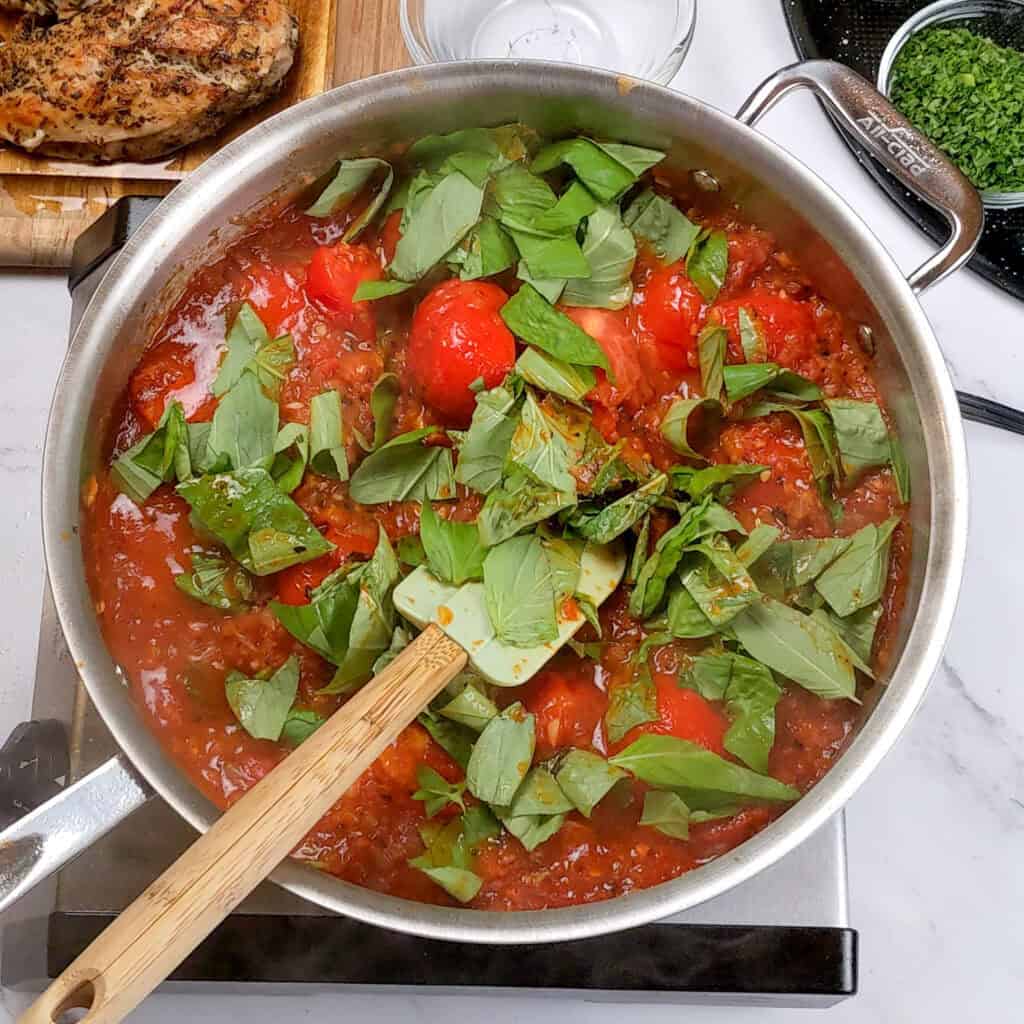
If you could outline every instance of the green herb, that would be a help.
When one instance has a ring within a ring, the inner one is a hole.
[[[495,704],[472,684],[467,684],[459,694],[438,711],[441,715],[478,733],[482,732],[490,720],[498,715],[499,711]]]
[[[789,802],[799,798],[799,791],[774,779],[733,763],[694,743],[671,736],[648,734],[640,737],[610,761],[650,785],[674,791],[692,808],[716,810],[740,797],[758,800]]]
[[[724,538],[717,536],[690,547],[687,562],[680,570],[680,578],[684,586],[710,623],[720,628],[731,620],[758,597],[758,590],[745,567]]]
[[[607,358],[599,344],[567,316],[554,308],[529,284],[524,284],[500,311],[502,318],[511,331],[526,342],[567,363],[588,366],[598,366],[608,370],[609,366]]]
[[[464,830],[463,819],[453,820],[434,834],[424,854],[410,860],[409,864],[424,873],[459,902],[466,903],[474,898],[482,885],[482,879],[471,870],[471,855]]]
[[[732,402],[736,402],[763,388],[768,389],[783,397],[801,401],[814,401],[821,398],[821,392],[817,385],[799,375],[776,364],[762,361],[731,365],[724,367],[724,381],[728,398]]]
[[[341,665],[348,651],[350,634],[359,599],[359,587],[345,576],[334,572],[315,590],[308,605],[292,605],[272,600],[269,607],[277,619],[294,637],[335,665]]]
[[[483,190],[458,171],[453,171],[427,192],[404,226],[389,271],[394,278],[407,281],[419,280],[464,238],[479,219],[483,200]]]
[[[645,794],[642,813],[638,824],[652,827],[664,834],[674,838],[685,839],[689,838],[689,828],[690,812],[685,802],[676,794],[668,791],[650,790]]]
[[[691,246],[687,256],[686,265],[688,274],[707,303],[714,302],[725,281],[728,267],[728,244],[726,234],[722,231],[712,231],[697,238]]]
[[[596,386],[596,378],[593,371],[588,367],[566,363],[538,349],[527,347],[519,357],[515,366],[516,371],[527,383],[581,405],[583,398]]]
[[[426,553],[421,540],[418,535],[409,535],[400,538],[396,546],[398,558],[403,564],[414,567],[427,564]]]
[[[1024,141],[1020,132],[1024,86],[1024,54],[1011,47],[1000,46],[988,38],[965,27],[949,28],[929,27],[912,34],[896,55],[892,70],[891,99],[910,121],[950,156],[979,189],[997,192],[1024,191]]]
[[[455,497],[455,482],[450,449],[442,446],[423,446],[423,439],[439,432],[437,427],[425,427],[395,437],[367,456],[352,475],[349,486],[350,496],[363,505],[399,501],[449,500]]]
[[[209,457],[215,460],[225,459],[225,468],[240,469],[256,467],[269,470],[274,460],[278,429],[279,416],[277,403],[266,396],[255,375],[245,371],[236,384],[221,398],[213,417],[207,443]]]
[[[569,278],[561,298],[564,303],[571,306],[597,307],[615,310],[621,309],[630,302],[633,292],[631,277],[636,255],[636,244],[632,233],[624,226],[617,205],[599,206],[588,218],[586,231],[582,245],[582,252],[589,266],[589,272],[581,278]]]
[[[883,605],[879,602],[842,617],[832,612],[827,612],[829,623],[863,664],[870,669],[875,633],[883,611]]]
[[[536,278],[553,279],[586,278],[590,273],[590,265],[579,244],[573,235],[550,237],[533,235],[508,228],[529,273]]]
[[[387,200],[393,184],[394,173],[389,163],[377,158],[360,158],[340,161],[336,174],[315,202],[306,212],[309,217],[327,217],[344,210],[363,190],[374,177],[381,178],[379,187],[371,200],[364,209],[347,227],[341,237],[342,242],[349,242],[356,238],[373,219]]]
[[[732,495],[734,491],[759,478],[768,467],[763,465],[739,463],[713,465],[700,469],[688,466],[673,466],[670,471],[673,486],[675,490],[684,492],[696,501],[715,491],[722,500]]]
[[[488,839],[495,837],[499,834],[501,827],[491,810],[484,804],[476,804],[466,809],[462,816],[462,823],[466,849],[473,852]]]
[[[465,238],[460,247],[449,254],[449,262],[458,266],[460,279],[472,280],[496,274],[513,266],[517,258],[517,249],[512,239],[492,217],[484,216]],[[457,259],[453,259],[455,253],[462,253]]]
[[[596,806],[604,797],[626,774],[624,770],[613,765],[596,753],[580,749],[571,749],[562,755],[557,762],[555,777],[561,790],[577,811],[589,818]]]
[[[880,526],[869,524],[853,535],[847,548],[816,580],[815,587],[839,616],[844,617],[875,603],[881,598],[887,576],[891,536],[899,522],[898,517],[892,517]]]
[[[877,403],[848,399],[827,399],[825,405],[832,419],[846,484],[851,485],[868,469],[889,464],[891,451],[888,429]]]
[[[138,504],[142,504],[162,483],[172,481],[176,476],[180,480],[188,479],[192,473],[189,439],[189,430],[181,404],[173,400],[167,404],[155,431],[143,438],[115,460],[111,468],[111,476],[118,489]]]
[[[504,710],[487,724],[474,746],[466,771],[469,791],[478,799],[488,804],[504,807],[509,805],[530,768],[535,745],[534,716],[526,712],[518,701]]]
[[[738,307],[738,323],[741,345],[747,363],[763,363],[767,361],[767,344],[763,329],[760,323],[746,307]]]
[[[538,403],[533,392],[528,390],[520,414],[520,420],[512,436],[508,457],[511,462],[525,471],[540,484],[562,492],[574,492],[577,483],[570,470],[573,458],[566,440]]]
[[[278,741],[294,749],[307,739],[326,721],[325,717],[314,711],[305,709],[297,709],[293,707],[288,713]]]
[[[542,815],[526,815],[515,817],[504,815],[498,812],[499,818],[506,829],[515,836],[528,851],[532,851],[556,834],[564,823],[566,814]]]
[[[698,339],[698,352],[703,392],[706,399],[721,401],[724,379],[724,363],[727,344],[727,332],[724,327],[717,325],[707,325],[700,333]]]
[[[394,628],[389,646],[376,659],[372,667],[372,674],[376,675],[395,659],[411,642],[413,638],[412,633],[400,624]]]
[[[542,149],[532,161],[530,169],[535,174],[544,174],[564,162],[571,166],[580,180],[601,202],[609,203],[615,200],[633,184],[639,175],[663,159],[663,152],[620,144],[599,144],[584,138],[575,138],[554,143]]]
[[[568,519],[568,523],[583,538],[596,544],[606,544],[620,536],[641,520],[656,503],[665,490],[668,482],[664,473],[658,473],[640,487],[602,508],[597,508],[591,505],[580,505]]]
[[[357,286],[353,295],[353,301],[374,301],[400,294],[415,286],[415,282],[391,280],[375,280],[363,279]]]
[[[579,181],[574,181],[550,208],[544,209],[525,222],[521,221],[514,226],[526,231],[544,235],[557,235],[565,233],[575,233],[578,226],[583,219],[593,214],[598,207],[598,203],[590,192]]]
[[[420,520],[420,537],[426,554],[429,567],[434,575],[446,582],[459,586],[468,581],[482,579],[485,550],[480,541],[479,529],[475,523],[465,523],[439,518],[429,502],[423,502]]]
[[[413,799],[423,801],[426,817],[432,818],[451,802],[461,809],[466,810],[463,795],[467,783],[450,783],[435,770],[427,765],[420,765],[417,769],[417,782],[419,787],[413,794]]]
[[[453,721],[438,717],[435,713],[428,709],[418,716],[417,721],[429,734],[434,741],[464,770],[469,762],[476,736],[470,729]]]
[[[235,716],[244,729],[256,739],[278,740],[297,692],[299,677],[299,667],[297,658],[292,656],[267,679],[249,678],[237,672],[229,673],[225,685],[227,700]]]
[[[340,397],[334,389],[317,394],[310,402],[310,468],[319,475],[343,481],[349,478],[348,464],[343,435],[342,414]]]
[[[721,406],[715,398],[691,399],[676,398],[672,403],[661,424],[661,434],[669,445],[680,454],[703,461],[708,461],[691,446],[688,435],[690,418],[697,409],[705,410],[714,415],[721,413]]]
[[[753,563],[753,576],[762,590],[781,599],[816,579],[851,545],[848,538],[833,537],[829,538],[815,538],[774,543]]]
[[[520,259],[516,269],[516,276],[522,282],[531,286],[549,303],[553,305],[559,300],[567,282],[565,278],[544,278],[535,276],[530,273],[525,261]]]
[[[487,494],[500,483],[510,444],[518,422],[518,396],[506,387],[499,387],[478,393],[470,427],[460,447],[454,479],[481,494]]]
[[[374,422],[374,431],[371,450],[375,450],[383,446],[387,441],[392,429],[395,405],[400,394],[400,384],[396,374],[388,372],[383,374],[377,379],[371,392],[370,407]]]
[[[755,564],[777,541],[781,532],[777,527],[767,524],[758,523],[749,536],[737,550],[737,556],[743,564],[749,567]]]
[[[625,582],[631,585],[635,585],[650,553],[650,541],[651,519],[649,514],[643,518],[626,573]]]
[[[250,575],[235,562],[214,554],[196,552],[191,555],[191,571],[175,575],[174,580],[176,586],[189,596],[205,604],[223,611],[234,611],[248,606],[254,599],[254,584]]]
[[[489,550],[483,564],[484,593],[488,616],[497,637],[501,642],[515,646],[530,647],[556,640],[558,635],[555,588],[550,560],[542,543],[536,535],[524,535],[506,540]]]
[[[511,538],[528,527],[545,520],[576,503],[576,495],[571,492],[564,492],[538,484],[523,471],[517,470],[504,479],[499,486],[489,492],[478,519],[481,540],[486,547],[493,547]]]
[[[199,524],[224,544],[236,559],[249,571],[262,576],[316,558],[333,550],[333,545],[322,536],[298,506],[278,489],[269,473],[261,469],[244,469],[180,483],[177,489],[189,504]]]
[[[288,334],[271,340],[261,319],[247,301],[242,304],[227,334],[227,352],[211,387],[213,394],[218,397],[225,394],[237,384],[247,370],[254,374],[262,387],[276,399],[280,385],[295,360],[294,344]]]
[[[911,493],[910,470],[902,443],[897,435],[894,433],[889,436],[890,450],[890,461],[897,490],[897,495],[901,503],[909,502]]]
[[[853,666],[841,640],[835,633],[811,617],[774,599],[766,597],[752,604],[732,621],[732,628],[741,644],[753,658],[819,696],[829,699],[853,699],[856,689]]]
[[[693,639],[713,636],[719,629],[708,619],[693,597],[677,578],[673,578],[668,585],[668,600],[666,616],[666,623],[671,636],[682,639]]]
[[[279,430],[274,446],[274,456],[270,472],[278,487],[283,493],[288,494],[295,490],[301,483],[309,457],[309,436],[307,427],[298,423],[287,423]]]
[[[613,744],[618,743],[633,727],[659,720],[656,688],[646,664],[646,658],[638,658],[630,681],[608,688],[608,704],[604,719],[608,740]]]
[[[699,227],[691,222],[672,202],[661,197],[651,190],[646,190],[633,201],[623,215],[623,221],[636,235],[649,243],[654,252],[664,264],[671,264],[685,256],[696,239],[700,231]]]
[[[530,769],[527,775],[518,789],[508,809],[508,817],[521,817],[531,815],[548,815],[569,813],[575,807],[561,789],[550,769],[542,764]]]

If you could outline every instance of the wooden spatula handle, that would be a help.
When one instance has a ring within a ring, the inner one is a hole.
[[[429,626],[414,642],[240,800],[151,885],[61,974],[20,1019],[20,1024],[50,1024],[72,1007],[89,1007],[82,1022],[109,1024],[119,1021],[145,998],[286,856],[340,796],[453,677],[467,664],[465,651],[435,626]]]

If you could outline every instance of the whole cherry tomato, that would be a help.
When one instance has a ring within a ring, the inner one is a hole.
[[[499,286],[487,282],[450,279],[436,286],[418,305],[413,319],[408,352],[408,367],[416,387],[425,402],[442,414],[450,425],[468,426],[475,406],[475,396],[469,385],[481,378],[485,388],[496,387],[512,368],[516,357],[515,341],[498,312],[509,297]]]
[[[371,301],[353,301],[354,293],[361,282],[381,279],[382,271],[376,255],[367,246],[338,243],[333,246],[322,246],[315,251],[307,273],[306,291],[309,296],[327,310],[335,314],[342,327],[363,341],[374,341],[376,336],[376,321]]]
[[[704,299],[687,274],[683,259],[666,266],[655,266],[646,277],[641,279],[633,300],[633,314],[638,327],[653,338],[662,364],[668,370],[682,371],[697,366],[697,335],[703,321]]]

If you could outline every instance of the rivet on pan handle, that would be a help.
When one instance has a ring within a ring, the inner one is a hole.
[[[960,267],[973,255],[984,225],[984,211],[978,192],[958,168],[865,79],[846,66],[829,60],[812,60],[785,67],[764,81],[738,110],[737,119],[752,127],[780,100],[794,90],[805,88],[814,93],[837,119],[842,127],[909,189],[938,210],[950,224],[951,234],[947,243],[908,278],[911,288],[919,294]]]

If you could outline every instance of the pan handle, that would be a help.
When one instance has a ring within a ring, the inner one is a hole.
[[[0,912],[86,849],[150,799],[154,793],[123,754],[119,754],[22,817],[0,833]]]
[[[783,97],[800,88],[808,88],[828,108],[844,130],[913,192],[938,210],[950,224],[951,234],[946,244],[907,279],[913,291],[919,294],[963,265],[973,255],[984,225],[984,211],[978,192],[958,168],[863,77],[842,64],[827,60],[811,60],[784,67],[764,81],[737,111],[737,119],[752,127]]]

